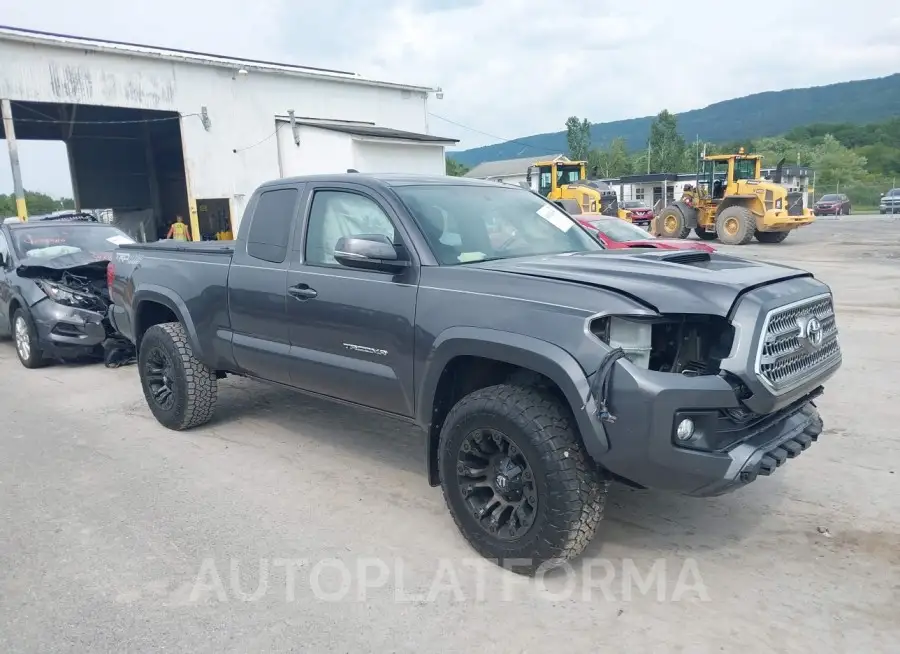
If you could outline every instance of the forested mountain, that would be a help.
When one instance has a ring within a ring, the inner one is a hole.
[[[900,116],[900,73],[888,77],[834,84],[825,86],[760,93],[713,104],[707,107],[678,114],[678,130],[687,141],[694,141],[698,136],[705,142],[729,142],[786,134],[797,128],[821,123],[864,124]],[[469,167],[481,162],[569,151],[566,131],[521,137],[516,140],[448,154],[456,161]],[[592,125],[590,139],[593,147],[606,148],[618,137],[622,138],[629,151],[645,148],[654,116],[639,118]]]

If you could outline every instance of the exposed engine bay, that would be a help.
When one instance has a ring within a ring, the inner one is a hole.
[[[721,360],[728,356],[733,342],[734,328],[726,319],[712,315],[688,314],[670,314],[656,317],[628,316],[613,316],[600,318],[590,325],[592,332],[609,345],[621,348],[631,362],[651,370],[694,376],[719,374]]]

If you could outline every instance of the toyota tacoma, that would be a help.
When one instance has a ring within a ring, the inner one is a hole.
[[[521,188],[460,178],[350,174],[279,179],[262,185],[250,198],[236,241],[121,245],[109,269],[113,325],[138,347],[138,373],[149,408],[161,425],[178,430],[199,426],[213,418],[218,379],[231,374],[263,380],[415,422],[425,431],[428,481],[441,489],[460,532],[480,554],[525,574],[578,555],[597,531],[610,481],[698,496],[724,494],[770,474],[809,447],[823,431],[815,401],[842,360],[830,288],[803,270],[701,251],[607,250],[555,204]]]

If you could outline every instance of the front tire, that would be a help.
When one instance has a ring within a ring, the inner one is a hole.
[[[716,219],[716,230],[718,238],[722,243],[730,245],[745,245],[751,241],[755,232],[755,221],[752,213],[749,209],[739,206],[731,206],[723,210]]]
[[[32,317],[26,309],[18,308],[14,314],[12,324],[12,332],[18,358],[25,368],[33,369],[45,366],[47,362],[40,346],[37,330]]]
[[[763,232],[757,231],[755,236],[759,243],[770,244],[781,243],[786,239],[790,232],[789,231],[771,232]]]
[[[551,565],[577,557],[591,540],[602,517],[608,485],[585,452],[567,410],[547,392],[532,387],[497,385],[473,392],[458,402],[447,416],[440,437],[440,476],[445,501],[461,533],[479,554],[519,574],[533,575],[544,563]]]
[[[164,323],[149,327],[141,341],[138,360],[140,377],[146,401],[154,416],[162,425],[174,430],[184,430],[204,424],[212,418],[217,398],[217,375],[193,355],[183,326],[179,323]]]
[[[682,239],[687,238],[690,232],[690,227],[688,227],[685,217],[681,210],[674,206],[670,206],[663,209],[656,218],[659,236],[666,238]]]

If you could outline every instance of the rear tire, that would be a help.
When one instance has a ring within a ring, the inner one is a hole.
[[[784,241],[790,233],[789,231],[771,232],[763,232],[757,231],[755,235],[758,242],[766,244],[771,244],[780,243]]]
[[[700,240],[709,241],[714,240],[718,237],[714,232],[710,232],[700,227],[695,227],[694,232]]]
[[[13,315],[12,326],[12,335],[16,348],[16,352],[21,364],[26,368],[33,369],[46,366],[48,362],[44,357],[40,344],[37,330],[30,312],[24,308],[18,308]]]
[[[590,542],[602,517],[609,482],[603,478],[584,450],[568,411],[548,392],[536,388],[503,384],[478,390],[464,397],[450,410],[441,432],[439,456],[441,483],[446,504],[460,532],[479,554],[519,574],[533,575],[542,565],[552,566],[578,556]]]
[[[718,239],[724,244],[733,245],[745,245],[751,241],[755,232],[755,221],[752,213],[749,209],[739,206],[731,206],[723,210],[716,219],[716,230]]]
[[[139,373],[146,401],[154,416],[162,425],[174,430],[184,430],[204,424],[213,417],[217,396],[217,375],[193,355],[183,326],[179,323],[164,323],[150,327],[142,338],[138,357]]]
[[[668,238],[683,239],[689,235],[690,231],[684,215],[680,209],[671,206],[663,209],[656,218],[657,224],[657,229],[660,237]]]

